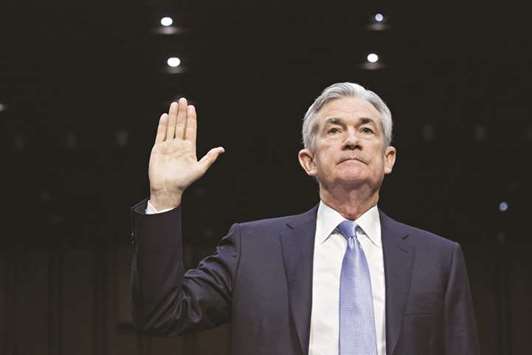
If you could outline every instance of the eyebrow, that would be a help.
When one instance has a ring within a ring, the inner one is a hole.
[[[325,120],[324,125],[325,126],[329,124],[337,124],[341,125],[346,123],[345,122],[342,118],[336,117],[330,117]],[[376,124],[375,120],[371,118],[366,117],[362,117],[361,119],[360,117],[361,124],[367,124],[369,123]]]
[[[361,117],[362,124],[373,123],[371,124],[376,124],[375,120],[370,118],[364,117],[362,119]]]
[[[344,121],[340,118],[336,117],[328,117],[324,123],[324,125],[331,124],[342,124],[343,122]]]

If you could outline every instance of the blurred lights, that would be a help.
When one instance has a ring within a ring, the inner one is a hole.
[[[474,129],[474,136],[476,141],[485,141],[487,137],[487,130],[485,126],[481,125],[476,125]]]
[[[377,12],[372,15],[371,16],[369,21],[368,28],[371,31],[383,31],[388,29],[389,28],[388,19],[384,14],[380,12]]]
[[[8,107],[4,104],[0,103],[0,112],[5,111],[7,108]]]
[[[175,35],[180,33],[184,31],[182,28],[175,25],[175,23],[174,18],[168,16],[160,17],[159,26],[154,27],[153,31],[158,34],[167,35]]]
[[[125,147],[128,143],[128,137],[129,135],[127,131],[125,130],[120,130],[115,133],[115,137],[116,143],[119,147]]]
[[[172,25],[173,23],[173,19],[170,17],[162,17],[160,21],[160,24],[165,27],[168,27]]]
[[[499,211],[502,212],[506,212],[509,208],[509,204],[507,202],[503,201],[499,203]]]
[[[24,150],[24,149],[26,145],[26,138],[20,135],[16,135],[14,138],[14,144],[15,150],[20,151]]]
[[[370,53],[366,55],[365,62],[361,63],[361,67],[366,70],[377,70],[385,68],[385,66],[382,62],[381,58],[375,53]]]
[[[42,192],[41,190],[40,197],[42,201],[49,201],[51,200],[51,196],[50,192],[49,192],[45,190],[43,190]]]
[[[379,61],[379,57],[378,55],[374,53],[371,53],[367,55],[367,61],[370,63],[377,63]]]
[[[78,139],[77,135],[73,132],[68,132],[65,139],[66,147],[71,150],[75,149],[77,147],[78,143]]]
[[[434,127],[430,124],[425,124],[422,129],[422,136],[425,141],[430,142],[428,141],[433,141],[435,137],[435,132]]]
[[[167,65],[172,68],[176,68],[180,66],[181,64],[181,60],[177,57],[171,57],[167,59]]]

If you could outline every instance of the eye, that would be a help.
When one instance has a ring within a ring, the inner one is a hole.
[[[327,132],[329,134],[335,134],[340,132],[340,129],[337,127],[332,127],[328,129]]]
[[[365,126],[366,127],[362,127],[361,130],[363,133],[372,134],[374,133],[373,129],[369,127]]]

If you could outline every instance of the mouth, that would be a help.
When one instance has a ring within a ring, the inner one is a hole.
[[[345,158],[340,160],[338,164],[342,164],[342,163],[350,161],[354,161],[362,163],[367,165],[367,163],[363,160],[356,157],[348,157],[350,158]]]

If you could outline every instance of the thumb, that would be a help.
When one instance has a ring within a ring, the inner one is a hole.
[[[217,148],[213,148],[202,157],[199,162],[198,162],[203,171],[206,172],[213,163],[217,160],[218,156],[225,152],[225,149],[222,147],[215,147]]]

